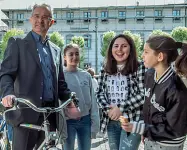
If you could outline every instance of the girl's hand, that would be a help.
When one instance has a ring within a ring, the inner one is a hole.
[[[143,136],[141,136],[141,140],[144,145],[145,143],[145,137]]]
[[[120,110],[117,106],[111,106],[111,108],[108,114],[109,118],[113,120],[118,121],[120,116],[122,115],[121,111]]]
[[[122,121],[121,126],[126,132],[132,132],[133,124],[128,122],[128,123],[123,122]]]

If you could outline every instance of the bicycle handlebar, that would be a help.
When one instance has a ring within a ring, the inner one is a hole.
[[[64,108],[70,103],[73,101],[75,101],[75,103],[77,103],[76,94],[75,92],[71,92],[70,98],[58,107],[57,108],[53,108],[47,107],[39,108],[29,101],[29,100],[21,98],[14,98],[12,99],[14,104],[14,106],[18,106],[17,105],[19,102],[25,104],[31,108],[32,109],[36,111],[37,112],[41,113],[54,112],[58,112],[62,110]]]

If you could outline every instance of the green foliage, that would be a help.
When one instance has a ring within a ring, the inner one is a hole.
[[[62,35],[58,32],[53,32],[50,36],[50,41],[51,41],[55,44],[62,50],[64,45],[64,39]]]
[[[124,31],[123,34],[126,35],[130,36],[134,41],[136,49],[138,56],[139,59],[141,59],[141,57],[143,50],[142,46],[143,44],[140,34],[134,34],[130,31]]]
[[[161,30],[153,30],[151,34],[149,35],[151,36],[162,35],[171,37],[171,35],[169,33],[165,32],[164,32]]]
[[[0,51],[1,49],[0,59],[2,59],[4,55],[4,52],[7,46],[8,41],[10,37],[22,35],[24,34],[24,31],[23,30],[17,29],[13,28],[15,29],[8,30],[4,35],[1,42],[0,43]]]
[[[84,67],[85,54],[84,43],[84,38],[80,36],[76,36],[72,37],[70,44],[71,43],[73,43],[79,45],[80,49],[80,55],[81,53],[80,58],[80,62],[79,67],[82,68]]]
[[[84,38],[81,36],[76,36],[72,37],[72,38],[70,43],[74,43],[78,45],[79,45],[79,46],[82,50],[84,47]]]
[[[171,36],[178,42],[182,42],[187,41],[187,28],[185,27],[177,27],[173,29],[171,33]]]
[[[103,44],[101,50],[101,54],[104,58],[106,55],[106,53],[109,45],[112,39],[115,37],[116,33],[113,31],[108,31],[110,32],[105,32],[103,35],[103,39],[102,40]]]

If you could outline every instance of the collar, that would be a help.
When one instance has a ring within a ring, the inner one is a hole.
[[[118,72],[122,71],[125,66],[124,64],[120,65],[117,65],[117,70]]]
[[[156,80],[156,70],[154,74],[154,79],[157,84],[159,84],[164,83],[172,74],[173,76],[174,71],[171,66],[162,74],[162,76],[158,79],[160,80]]]
[[[50,36],[46,36],[46,38],[43,42],[42,39],[41,35],[37,34],[37,33],[33,31],[31,32],[36,42],[41,42],[42,44],[46,44],[50,38],[48,37]]]

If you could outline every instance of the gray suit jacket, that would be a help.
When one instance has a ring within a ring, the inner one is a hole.
[[[4,59],[1,65],[0,76],[0,95],[3,97],[12,94],[18,97],[29,99],[32,103],[39,107],[41,106],[42,99],[43,79],[43,75],[40,62],[39,56],[37,50],[36,44],[30,31],[24,39],[14,38],[13,37],[9,39],[7,49],[5,50]],[[64,100],[68,100],[70,92],[65,81],[63,71],[61,59],[61,51],[56,45],[49,41],[50,48],[52,57],[52,65],[54,77],[55,103],[56,106],[59,106],[59,100],[60,98],[60,103]],[[13,121],[13,125],[17,125],[21,123],[34,123],[38,120],[39,114],[30,109],[25,109],[23,108],[12,113],[7,116]],[[61,124],[65,122],[61,118]],[[21,108],[25,105],[19,104]],[[59,119],[57,117],[57,122]]]

